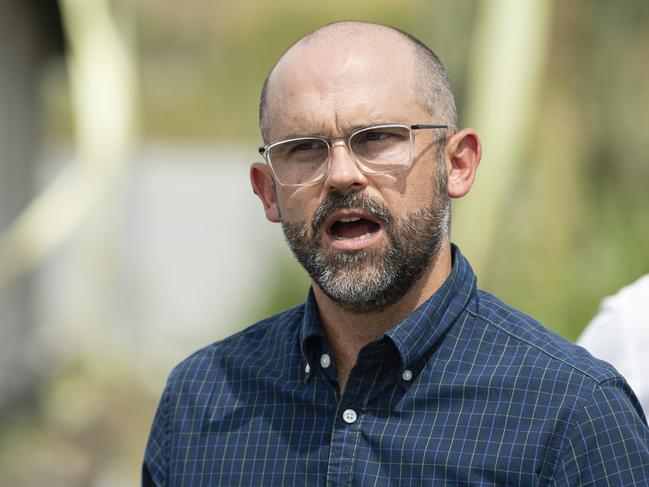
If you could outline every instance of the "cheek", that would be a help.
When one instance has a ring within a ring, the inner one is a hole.
[[[400,191],[396,191],[384,192],[383,199],[389,210],[396,216],[403,216],[419,209],[429,206],[434,197],[434,192],[437,191],[436,186],[430,174],[421,174],[423,175],[414,176],[404,183]]]
[[[318,201],[317,196],[313,194],[309,188],[299,188],[288,191],[280,191],[277,195],[278,208],[283,221],[290,223],[302,223],[310,221],[318,205]]]
[[[410,204],[414,204],[418,208],[430,205],[430,202],[436,200],[441,187],[438,181],[440,176],[438,166],[434,168],[426,168],[426,171],[422,171],[414,177],[410,183],[409,191],[413,197],[409,198]]]

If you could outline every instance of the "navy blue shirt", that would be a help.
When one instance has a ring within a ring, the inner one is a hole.
[[[525,486],[649,486],[649,432],[642,409],[624,379],[611,367],[491,295],[476,288],[476,279],[465,257],[454,246],[452,274],[432,297],[386,334],[362,348],[342,396],[338,392],[335,362],[320,324],[313,294],[301,305],[260,322],[231,337],[200,350],[181,363],[171,372],[155,417],[143,464],[143,485],[221,486],[474,485]]]

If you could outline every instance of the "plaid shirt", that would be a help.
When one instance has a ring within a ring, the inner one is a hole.
[[[221,486],[474,485],[527,486],[649,486],[649,432],[642,410],[624,379],[609,365],[594,358],[530,318],[476,288],[476,279],[467,261],[454,246],[452,273],[443,286],[425,303],[389,332],[362,348],[342,397],[338,393],[335,362],[322,330],[312,293],[304,304],[260,322],[231,337],[196,352],[172,371],[156,413],[143,464],[143,485]]]

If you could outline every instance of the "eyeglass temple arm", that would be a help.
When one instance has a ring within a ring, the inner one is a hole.
[[[411,129],[416,130],[427,129],[448,128],[448,125],[430,124],[415,124],[410,126]]]

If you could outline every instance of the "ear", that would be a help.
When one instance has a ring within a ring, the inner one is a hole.
[[[446,146],[447,166],[447,173],[448,179],[447,184],[449,197],[458,198],[465,196],[470,190],[473,184],[482,153],[481,143],[475,130],[468,128],[460,131],[453,135]]]
[[[257,162],[252,164],[250,170],[250,179],[254,193],[259,197],[262,202],[267,219],[272,222],[279,222],[281,220],[275,196],[274,181],[269,167],[265,164]]]

